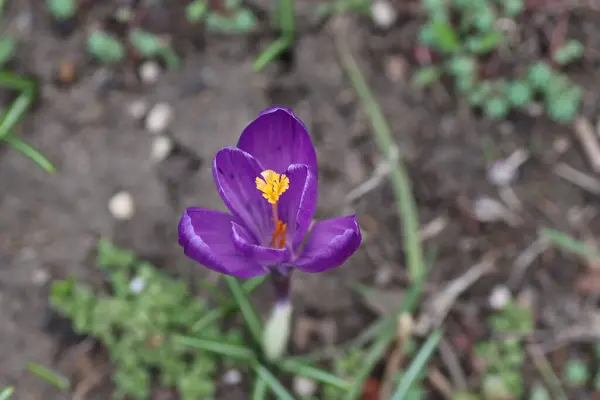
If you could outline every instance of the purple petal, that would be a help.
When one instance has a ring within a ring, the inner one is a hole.
[[[278,216],[283,222],[287,224],[287,242],[291,244],[294,251],[301,244],[312,222],[316,210],[318,193],[316,176],[309,171],[309,167],[305,165],[296,164],[290,165],[285,174],[290,179],[289,189],[283,193],[278,204]]]
[[[269,203],[263,198],[261,193],[256,187],[255,179],[260,176],[262,170],[257,161],[249,154],[237,148],[228,147],[221,150],[216,154],[213,164],[213,175],[220,195],[226,205],[234,215],[240,219],[245,227],[249,229],[256,242],[265,246],[270,239],[274,226],[272,219],[272,209]]]
[[[232,223],[233,243],[234,245],[239,252],[245,255],[247,259],[251,260],[258,264],[266,266],[281,264],[289,259],[289,249],[278,249],[257,245],[254,240],[250,232],[240,225],[234,222]]]
[[[267,274],[268,270],[255,262],[251,261],[236,249],[232,240],[232,224],[236,218],[224,212],[199,208],[188,208],[182,215],[179,225],[179,244],[183,247],[185,255],[208,268],[224,274],[245,278],[255,277]]]
[[[258,117],[245,128],[240,137],[237,147],[252,155],[264,169],[271,169],[282,174],[290,164],[307,164],[317,175],[317,163],[316,152],[308,132],[304,124],[295,116],[291,110],[281,107],[272,107],[261,112]]]
[[[342,265],[357,249],[361,242],[361,233],[355,216],[347,216],[349,217],[337,218],[316,222],[313,227],[299,257],[292,264],[300,270],[311,273],[321,272]]]

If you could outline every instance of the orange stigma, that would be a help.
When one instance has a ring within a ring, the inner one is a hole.
[[[271,246],[278,249],[284,248],[286,244],[286,232],[287,224],[278,219],[277,204],[281,195],[289,189],[289,178],[284,174],[279,174],[272,170],[266,170],[261,173],[261,177],[256,177],[255,181],[257,189],[262,192],[263,197],[272,205],[273,215],[273,220],[275,223],[275,229],[271,238]]]

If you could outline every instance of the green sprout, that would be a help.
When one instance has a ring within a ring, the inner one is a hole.
[[[92,32],[88,38],[87,45],[87,51],[102,63],[108,63],[106,64],[121,62],[125,57],[125,48],[119,39],[112,35],[103,31],[99,30]]]
[[[256,28],[257,20],[253,12],[244,6],[240,0],[225,0],[225,7],[227,10],[227,15],[217,12],[211,10],[209,4],[206,0],[195,0],[186,5],[186,18],[191,22],[196,23],[204,20],[207,30],[209,31],[227,34],[242,34],[250,32]]]
[[[557,64],[561,65],[565,65],[570,63],[579,59],[583,56],[584,48],[580,41],[575,40],[571,40],[566,42],[563,47],[555,51],[553,55],[553,59]]]
[[[584,360],[573,358],[569,358],[566,363],[564,370],[564,379],[567,384],[580,387],[585,385],[590,378],[591,374],[590,368]]]
[[[115,396],[128,396],[138,399],[148,398],[150,394],[152,370],[157,370],[159,382],[165,386],[177,388],[182,399],[190,400],[211,397],[215,392],[214,377],[218,364],[214,354],[184,347],[176,339],[176,335],[201,333],[203,338],[224,340],[238,345],[242,339],[237,331],[222,332],[216,322],[203,327],[202,332],[195,332],[194,325],[210,312],[204,301],[192,297],[187,284],[183,281],[176,281],[165,276],[148,263],[137,259],[134,254],[117,248],[108,242],[101,241],[98,250],[98,266],[108,273],[113,293],[109,295],[97,294],[86,286],[77,282],[72,278],[54,283],[51,290],[50,303],[59,313],[71,319],[76,333],[90,335],[98,339],[107,349],[117,368],[113,378],[116,387]]]
[[[77,7],[76,0],[47,0],[47,5],[48,9],[52,15],[56,20],[61,21],[70,19],[74,17],[77,11]]]
[[[294,0],[278,0],[276,3],[276,10],[274,18],[274,24],[281,33],[281,37],[269,45],[256,59],[253,66],[254,71],[259,71],[278,57],[292,46],[295,40],[295,25]]]
[[[208,10],[208,5],[205,0],[194,0],[187,5],[185,11],[187,20],[191,22],[198,22],[204,17]]]
[[[161,57],[170,68],[175,68],[179,66],[180,62],[179,58],[175,52],[169,44],[164,42],[160,37],[152,33],[142,30],[136,29],[129,32],[129,40],[132,45],[142,57],[152,58],[153,57]]]
[[[432,65],[419,69],[413,77],[413,83],[419,87],[430,85],[445,75],[452,76],[457,93],[465,96],[472,107],[480,108],[487,117],[494,119],[504,119],[512,109],[523,110],[539,97],[543,101],[547,115],[557,123],[571,123],[579,111],[583,94],[580,87],[572,83],[544,62],[538,62],[532,65],[523,76],[512,77],[510,81],[502,77],[491,80],[481,81],[479,77],[479,57],[495,52],[507,42],[503,33],[497,25],[499,18],[515,18],[524,11],[524,0],[508,0],[504,1],[492,0],[481,1],[475,0],[424,0],[423,4],[428,14],[428,19],[421,28],[419,34],[419,42],[435,51],[443,57],[441,65]],[[554,52],[553,60],[556,65],[565,65],[581,58],[584,49],[580,42],[570,39],[564,46]]]
[[[486,368],[482,382],[482,392],[486,398],[521,398],[525,390],[525,385],[520,371],[525,361],[525,353],[521,339],[510,337],[497,340],[489,340],[476,343],[475,352],[480,359],[484,361]],[[492,330],[496,334],[527,334],[533,332],[533,318],[529,309],[521,307],[510,301],[499,313],[490,317],[488,321]]]

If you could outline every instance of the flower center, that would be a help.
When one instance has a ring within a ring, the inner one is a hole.
[[[277,204],[281,195],[289,189],[289,178],[284,174],[279,174],[272,170],[266,170],[261,173],[261,177],[256,177],[255,181],[257,189],[262,192],[263,197],[272,205],[273,213],[273,220],[275,223],[275,229],[271,238],[271,246],[280,249],[285,247],[286,241],[286,231],[287,225],[278,219]]]

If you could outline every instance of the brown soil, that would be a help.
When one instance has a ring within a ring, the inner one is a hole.
[[[18,399],[70,399],[26,371],[28,362],[38,362],[70,376],[80,367],[57,349],[62,336],[48,331],[48,283],[71,274],[91,283],[101,278],[90,260],[98,238],[104,236],[179,275],[199,277],[207,274],[182,255],[176,239],[176,225],[181,212],[190,205],[223,208],[214,187],[210,167],[212,157],[220,147],[234,144],[243,127],[263,108],[275,103],[291,107],[305,121],[316,142],[321,170],[319,216],[330,217],[354,211],[359,215],[365,239],[360,251],[342,268],[321,275],[295,275],[294,294],[297,315],[337,321],[338,341],[352,337],[374,317],[347,284],[357,281],[372,286],[376,277],[390,271],[386,286],[400,292],[406,285],[400,224],[389,185],[385,182],[350,205],[345,200],[347,193],[371,176],[380,159],[370,128],[337,57],[334,42],[335,22],[317,26],[311,19],[313,2],[298,2],[299,34],[291,64],[276,63],[261,73],[252,73],[252,64],[258,50],[272,40],[265,20],[260,32],[251,38],[207,36],[200,49],[182,39],[183,64],[181,69],[165,72],[157,84],[148,88],[136,82],[131,65],[111,69],[91,62],[84,52],[86,31],[103,19],[110,7],[92,5],[73,33],[65,38],[58,36],[43,8],[24,0],[9,3],[4,30],[20,38],[16,67],[40,80],[41,97],[35,109],[20,126],[19,133],[55,163],[59,173],[50,177],[20,154],[4,147],[0,154],[0,356],[0,385],[15,385]],[[392,128],[409,169],[422,225],[441,217],[446,227],[424,244],[437,255],[428,281],[431,295],[478,262],[492,249],[501,254],[495,270],[468,290],[449,314],[449,340],[456,345],[469,326],[482,335],[481,321],[488,311],[487,299],[491,288],[498,283],[508,284],[514,293],[529,292],[533,297],[538,327],[559,331],[596,308],[595,296],[581,295],[572,284],[589,268],[573,257],[548,249],[532,263],[521,277],[515,270],[515,259],[535,241],[538,229],[548,226],[580,237],[593,238],[600,228],[597,198],[557,176],[552,170],[560,161],[593,175],[570,126],[560,126],[542,118],[514,115],[500,124],[466,111],[462,103],[440,85],[422,93],[409,84],[418,17],[406,14],[390,31],[378,32],[367,17],[349,17],[351,47]],[[486,194],[498,198],[498,190],[486,178],[488,149],[493,160],[505,157],[518,148],[527,148],[532,154],[512,187],[522,206],[520,224],[480,223],[468,215],[476,196]],[[168,132],[177,144],[177,151],[158,165],[149,158],[152,137],[126,111],[136,98],[147,102],[166,101],[173,105],[176,117]],[[574,34],[586,45],[591,57],[572,72],[574,78],[587,85],[583,114],[594,119],[598,111],[598,15],[588,10],[572,10],[569,15],[578,28]],[[128,222],[115,222],[106,207],[111,196],[122,188],[132,193],[136,203],[136,215]],[[57,85],[54,74],[63,62],[75,62],[78,80],[70,85]],[[251,4],[263,12],[270,2],[255,1]],[[556,148],[561,141],[568,143],[565,153],[558,154]],[[33,17],[28,27],[22,24],[27,15]]]

